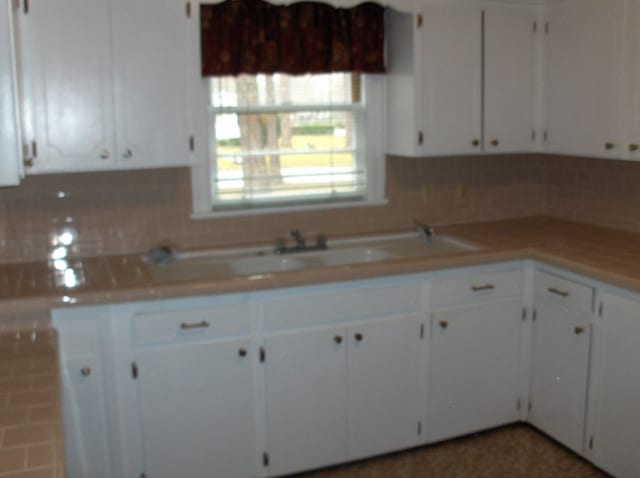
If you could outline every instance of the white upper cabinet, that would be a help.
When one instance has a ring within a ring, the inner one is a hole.
[[[484,40],[485,44],[484,63],[484,152],[526,152],[536,148],[538,137],[536,121],[537,84],[537,54],[539,30],[535,9],[518,6],[492,6],[484,8]]]
[[[535,121],[536,37],[534,27],[537,9],[530,7],[478,3],[430,2],[412,19],[406,14],[391,12],[388,16],[388,128],[387,149],[390,154],[413,156],[434,156],[523,151],[532,151],[535,146]]]
[[[14,39],[13,32],[13,17],[9,9],[9,2],[0,2],[0,150],[2,154],[0,161],[0,186],[13,186],[19,184],[21,175],[20,158],[20,136],[16,102],[15,59],[12,47]]]
[[[186,15],[185,2],[173,0],[112,0],[113,10],[116,107],[117,129],[116,154],[125,167],[155,167],[187,164],[189,157],[189,144],[190,130],[188,104],[188,75],[191,69],[189,20]]]
[[[568,0],[545,7],[545,40],[544,119],[547,138],[545,151],[551,153],[604,157],[622,157],[624,148],[620,120],[620,102],[622,66],[622,55],[625,0]]]
[[[634,0],[629,2],[625,15],[627,38],[625,45],[623,65],[623,98],[622,107],[625,123],[623,127],[624,136],[621,148],[622,157],[634,160],[640,160],[640,33],[640,1]]]
[[[72,0],[30,0],[29,8],[21,17],[21,43],[23,62],[25,140],[30,150],[32,164],[27,173],[37,173],[128,169],[189,164],[190,159],[188,126],[187,63],[189,57],[187,24],[188,20],[184,3],[176,0],[125,2],[121,0],[90,0],[79,2]]]
[[[113,166],[114,132],[112,72],[109,24],[109,4],[104,0],[89,0],[82,2],[71,0],[30,0],[28,11],[21,16],[20,35],[23,64],[24,104],[24,132],[29,148],[30,160],[27,172],[45,172],[107,169]]]

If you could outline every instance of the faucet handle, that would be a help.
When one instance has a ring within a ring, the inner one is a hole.
[[[318,234],[316,237],[316,248],[321,249],[326,249],[328,248],[327,244],[328,240],[327,236],[323,234]]]
[[[431,240],[435,234],[435,232],[434,228],[415,219],[413,221],[416,227],[419,234],[427,240]]]

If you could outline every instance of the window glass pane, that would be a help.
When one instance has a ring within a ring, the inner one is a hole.
[[[283,75],[231,78],[216,78],[211,81],[212,120],[215,136],[215,154],[213,164],[213,206],[228,206],[237,203],[252,205],[330,200],[339,198],[362,197],[366,190],[364,165],[358,159],[358,106],[352,100],[360,97],[359,76],[353,82],[350,74],[290,76],[285,83],[288,90],[283,92]],[[335,89],[331,84],[340,84]]]

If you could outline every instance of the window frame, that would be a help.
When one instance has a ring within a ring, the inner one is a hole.
[[[361,116],[362,121],[356,121],[358,137],[363,139],[356,149],[357,161],[366,161],[366,186],[363,197],[356,199],[335,200],[278,204],[272,206],[222,209],[215,209],[212,200],[213,184],[212,177],[215,154],[215,138],[212,138],[211,117],[209,101],[209,88],[207,79],[202,79],[199,91],[200,102],[196,102],[199,108],[198,135],[202,140],[196,142],[196,166],[192,167],[192,190],[193,208],[192,219],[247,216],[293,212],[374,206],[380,206],[389,203],[385,197],[385,110],[385,75],[362,74],[363,105],[354,107],[354,114]]]

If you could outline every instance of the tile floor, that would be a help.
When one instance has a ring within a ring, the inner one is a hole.
[[[417,449],[325,470],[296,475],[297,478],[605,478],[609,476],[527,425],[514,425],[471,436]]]

